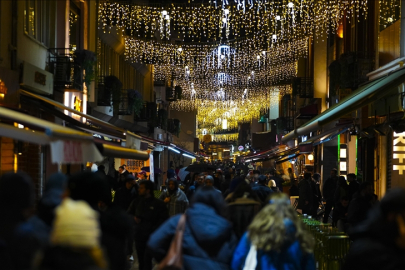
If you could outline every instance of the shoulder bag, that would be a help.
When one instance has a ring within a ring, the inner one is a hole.
[[[164,258],[160,263],[157,269],[160,270],[181,270],[183,267],[182,244],[184,231],[185,229],[186,217],[184,213],[180,218],[176,228],[176,232],[170,245],[168,252]]]

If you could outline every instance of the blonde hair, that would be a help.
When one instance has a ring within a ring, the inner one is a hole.
[[[252,244],[256,246],[256,248],[266,251],[274,250],[275,251],[280,251],[289,240],[293,241],[297,239],[303,252],[309,253],[313,252],[314,241],[312,236],[306,230],[303,223],[299,218],[295,210],[291,207],[289,199],[286,195],[281,193],[282,194],[274,194],[271,198],[270,203],[266,206],[257,214],[248,228],[248,236]],[[295,233],[293,236],[289,236],[286,232],[285,220],[289,220],[295,225]]]

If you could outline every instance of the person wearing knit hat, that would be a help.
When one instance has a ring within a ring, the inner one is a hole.
[[[75,247],[91,248],[99,246],[100,230],[98,220],[98,213],[91,208],[85,201],[74,201],[67,197],[63,202],[56,210],[56,215],[51,236],[51,245],[57,245]]]
[[[84,201],[75,201],[67,197],[56,210],[54,223],[50,238],[51,247],[45,251],[43,258],[40,264],[40,269],[105,269],[107,266],[100,245],[100,239],[101,233],[98,218],[98,213],[94,210]]]

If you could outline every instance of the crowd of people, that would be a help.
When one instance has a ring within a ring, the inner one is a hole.
[[[37,269],[41,270],[62,269],[113,269],[126,270],[131,267],[131,257],[136,254],[140,270],[150,270],[166,257],[181,217],[185,213],[186,220],[182,244],[183,269],[317,269],[313,254],[314,238],[306,229],[290,199],[282,190],[283,177],[271,169],[266,175],[257,170],[244,171],[232,168],[228,170],[210,168],[203,172],[190,173],[183,181],[171,173],[161,192],[156,192],[156,185],[143,174],[135,176],[121,166],[119,174],[112,182],[102,173],[102,166],[97,173],[81,172],[69,177],[59,173],[51,176],[48,180],[42,197],[36,200],[32,180],[24,173],[6,173],[0,179],[0,257],[1,269]],[[373,195],[373,186],[366,182],[358,184],[352,174],[348,183],[333,170],[330,177],[324,182],[323,191],[326,218],[330,215],[329,208],[333,208],[333,223],[344,219],[343,228],[348,223],[357,248],[349,254],[345,269],[363,269],[357,259],[378,252],[390,244],[391,260],[395,254],[399,256],[384,269],[405,269],[396,267],[405,265],[402,258],[405,247],[405,190],[394,190],[378,203]],[[299,196],[298,207],[303,213],[314,214],[321,204],[320,175],[307,173],[297,179],[291,174],[290,196]],[[366,215],[374,203],[372,218]],[[367,248],[362,247],[363,243],[371,243]],[[112,187],[116,191],[113,199],[111,191]],[[379,259],[373,258],[377,266]]]

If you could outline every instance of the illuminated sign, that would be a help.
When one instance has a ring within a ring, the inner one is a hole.
[[[405,166],[404,162],[405,156],[405,132],[401,133],[398,133],[394,132],[393,149],[393,171],[398,171],[399,175],[403,175],[404,174]]]

